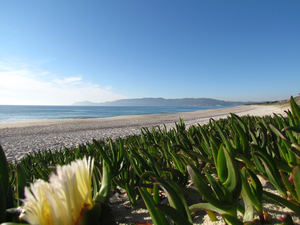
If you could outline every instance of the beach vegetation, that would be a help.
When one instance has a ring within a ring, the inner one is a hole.
[[[25,205],[29,185],[32,191],[38,183],[43,184],[50,178],[59,164],[62,168],[73,161],[90,157],[94,159],[94,168],[91,174],[91,185],[83,188],[92,193],[103,208],[108,207],[109,198],[118,188],[126,191],[132,207],[136,206],[138,199],[143,199],[154,224],[159,225],[171,224],[182,225],[192,224],[199,211],[206,212],[213,221],[220,215],[226,224],[252,224],[277,223],[279,218],[272,218],[263,205],[270,203],[284,207],[289,208],[291,213],[282,218],[281,224],[293,224],[293,218],[300,217],[300,107],[291,96],[290,103],[290,110],[286,112],[286,116],[276,115],[260,117],[248,116],[240,117],[234,114],[225,119],[211,120],[205,125],[193,125],[188,128],[181,119],[175,127],[169,130],[164,125],[152,129],[143,128],[140,135],[134,135],[123,138],[98,140],[73,148],[65,148],[58,151],[37,151],[29,154],[19,161],[7,163],[2,147],[0,151],[0,218],[1,222],[19,223],[19,214],[17,208]],[[87,218],[97,215],[102,218],[101,210],[91,211]],[[188,202],[191,197],[200,198],[199,202],[193,203]],[[100,224],[115,224],[112,219]],[[191,188],[196,192],[190,193]]]

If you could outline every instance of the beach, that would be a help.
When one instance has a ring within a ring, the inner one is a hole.
[[[285,111],[289,109],[287,106],[283,107],[276,105],[245,105],[231,108],[223,108],[171,114],[158,114],[146,115],[124,116],[94,119],[68,119],[42,120],[19,122],[0,123],[0,140],[9,161],[19,160],[27,154],[38,149],[44,150],[47,149],[56,150],[65,147],[70,147],[89,142],[93,139],[116,138],[130,135],[139,134],[142,127],[146,127],[151,128],[165,124],[168,129],[172,128],[179,119],[183,119],[187,127],[196,124],[203,124],[208,123],[211,118],[216,119],[229,117],[231,112],[240,116],[247,115],[259,116],[272,115],[273,113],[285,115]],[[141,198],[137,203],[137,207],[132,208],[129,201],[128,196],[125,191],[121,189],[113,194],[109,200],[111,209],[117,224],[122,225],[138,222],[142,223],[151,222],[151,218]],[[293,213],[287,208],[281,207],[273,204],[265,203],[263,208],[268,211],[274,220],[289,213]],[[207,214],[201,212],[195,219],[194,224],[217,225],[225,224],[218,214],[218,221],[212,222]],[[264,179],[260,177],[262,183],[265,189],[275,194],[279,194]],[[294,215],[294,221],[298,223],[300,219]]]
[[[157,114],[120,116],[107,118],[87,119],[64,119],[42,120],[15,122],[0,123],[0,142],[4,150],[9,161],[19,160],[27,154],[38,149],[43,150],[49,149],[53,150],[57,150],[64,147],[72,147],[92,141],[94,139],[99,139],[125,137],[129,135],[139,134],[142,127],[146,127],[150,128],[165,124],[168,129],[172,128],[179,119],[183,119],[187,127],[196,124],[205,124],[212,118],[216,120],[222,118],[228,117],[230,113],[234,113],[240,116],[247,115],[260,116],[276,114],[284,114],[288,107],[281,107],[278,105],[245,105],[235,107],[204,110],[172,114]]]

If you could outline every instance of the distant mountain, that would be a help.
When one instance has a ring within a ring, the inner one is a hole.
[[[176,99],[154,98],[137,98],[135,99],[122,99],[114,101],[107,102],[101,103],[95,103],[87,101],[79,102],[74,103],[73,105],[78,106],[177,106],[177,107],[181,106],[192,107],[190,106],[199,107],[205,107],[228,106],[235,106],[239,105],[248,104],[252,102],[242,102],[226,101],[209,98],[188,98]]]
[[[96,103],[88,101],[82,101],[80,102],[76,102],[71,105],[76,106],[96,106],[100,104],[98,103]]]

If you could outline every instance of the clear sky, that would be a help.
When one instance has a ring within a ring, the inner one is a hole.
[[[8,0],[0,0],[0,104],[48,104],[52,105],[71,104],[77,101],[86,101],[101,102],[123,98],[156,97],[172,98],[195,97],[207,97],[228,100],[262,101],[283,99],[300,92],[300,0],[294,0],[187,0],[109,0],[105,1],[73,0],[26,1]]]

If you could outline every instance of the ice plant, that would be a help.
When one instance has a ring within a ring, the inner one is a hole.
[[[48,182],[39,179],[29,186],[31,187],[25,189],[25,198],[23,201],[22,212],[20,216],[20,219],[24,220],[31,224],[38,225],[74,225],[81,224],[84,213],[92,208],[94,204],[92,197],[92,188],[91,184],[92,180],[92,174],[94,161],[90,158],[82,158],[84,159],[75,161],[68,165],[61,166],[57,166],[56,170],[56,174],[52,174]]]

